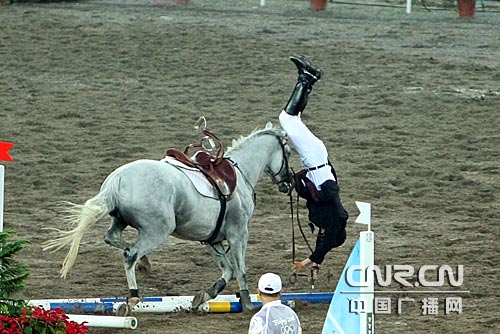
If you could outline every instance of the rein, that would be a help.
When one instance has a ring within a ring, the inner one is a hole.
[[[309,243],[307,238],[302,228],[302,226],[299,217],[299,204],[298,206],[300,196],[297,193],[297,206],[296,210],[297,214],[297,223],[302,236],[306,244],[311,252],[313,252],[313,250],[310,244]],[[292,217],[293,219],[293,216]]]
[[[284,182],[291,181],[292,177],[289,172],[290,168],[288,158],[286,152],[285,145],[282,141],[279,136],[276,136],[282,150],[282,155],[283,157],[281,166],[277,173],[271,174],[274,183],[279,184]],[[241,174],[246,184],[249,185],[252,190],[253,195],[253,199],[254,205],[256,202],[256,192],[254,187],[240,168],[237,162],[236,162],[229,157],[224,158],[229,160],[233,165]],[[276,178],[282,171],[285,167],[287,171],[287,180],[278,182]]]
[[[255,206],[256,200],[256,192],[254,186],[252,186],[252,185],[246,176],[240,168],[237,162],[236,162],[229,157],[225,158],[230,161],[233,165],[234,167],[238,169],[238,170],[241,174],[242,175],[245,182],[252,190],[253,198],[253,202]]]
[[[292,239],[292,263],[296,263],[296,242],[295,237],[294,218],[293,195],[292,197],[293,188],[291,188],[288,194],[289,198],[291,217]],[[305,234],[300,222],[299,213],[299,196],[297,193],[296,219],[298,227],[303,239],[312,254],[313,250]],[[299,274],[295,272],[290,275],[289,280],[290,284],[295,284],[297,280],[297,276],[309,276],[305,274]],[[312,267],[310,275],[312,287],[314,288],[314,281],[317,268]],[[295,174],[292,169],[293,174]]]

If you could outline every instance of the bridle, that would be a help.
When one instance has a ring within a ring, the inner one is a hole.
[[[290,168],[288,156],[286,150],[286,138],[276,135],[277,139],[282,151],[282,163],[278,172],[274,173],[270,173],[270,175],[274,184],[281,185],[285,184],[290,191],[292,183],[293,175]],[[286,170],[286,174],[284,178],[278,181],[277,177],[281,174],[284,169]]]
[[[275,173],[271,171],[266,172],[270,175],[272,180],[273,184],[281,185],[285,185],[288,189],[288,193],[291,193],[292,188],[293,173],[290,168],[289,163],[288,156],[286,150],[286,141],[282,141],[281,137],[282,138],[286,138],[278,136],[280,135],[275,135],[281,148],[282,152],[283,160],[282,158],[282,163],[279,170]],[[255,188],[253,187],[243,171],[240,168],[238,164],[229,157],[226,157],[242,175],[246,183],[251,187],[253,194],[253,198],[254,204],[256,201],[256,195]],[[286,168],[287,173],[284,179],[278,181],[277,177],[281,174],[284,168]]]

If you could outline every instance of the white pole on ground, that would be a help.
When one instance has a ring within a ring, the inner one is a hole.
[[[407,0],[406,5],[406,10],[407,14],[410,14],[411,13],[412,5],[412,0]]]
[[[80,323],[86,322],[85,326],[90,327],[114,328],[136,329],[138,324],[137,319],[134,317],[105,316],[91,315],[67,314],[69,320],[74,321]]]

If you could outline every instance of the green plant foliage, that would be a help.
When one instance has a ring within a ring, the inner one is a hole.
[[[29,242],[25,240],[9,241],[13,231],[0,232],[0,334],[86,334],[88,331],[86,326],[69,320],[67,315],[60,309],[52,310],[45,310],[41,307],[30,307],[26,301],[11,299],[11,295],[21,290],[25,287],[25,281],[29,276],[27,265],[17,263],[14,258],[25,246]]]
[[[28,278],[29,274],[27,265],[17,263],[14,258],[20,251],[24,249],[25,244],[30,243],[26,240],[9,241],[10,236],[15,232],[12,231],[0,232],[0,299],[9,298],[12,294],[21,290],[25,287],[24,281]]]
[[[9,298],[15,293],[21,290],[25,287],[25,281],[29,276],[28,268],[27,265],[17,263],[14,258],[24,247],[29,242],[25,240],[9,241],[10,237],[14,232],[12,231],[0,232],[0,313],[6,315],[18,316],[20,313],[22,308],[26,306],[25,301],[17,301]]]

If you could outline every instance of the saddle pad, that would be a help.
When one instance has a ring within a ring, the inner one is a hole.
[[[216,199],[219,199],[218,193],[216,189],[210,183],[204,174],[196,168],[191,167],[187,166],[181,162],[171,157],[167,156],[160,160],[174,166],[185,174],[190,180],[200,194],[204,196]]]

